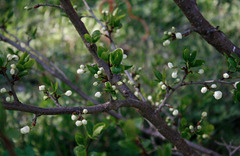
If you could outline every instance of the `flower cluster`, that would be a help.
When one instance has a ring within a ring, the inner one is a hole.
[[[74,114],[72,114],[71,119],[74,120],[72,121],[77,120],[75,123],[76,126],[78,127],[82,125],[87,125],[87,120],[85,119],[81,116],[80,115],[78,116]],[[88,110],[87,109],[83,109],[82,113],[85,114],[89,113],[88,112]]]
[[[22,134],[26,134],[30,132],[30,127],[28,126],[26,126],[22,128],[21,127],[20,131]]]
[[[85,66],[84,65],[80,65],[80,67],[81,68],[77,69],[77,74],[81,74],[85,73]]]
[[[182,33],[178,32],[175,32],[175,27],[172,27],[172,31],[167,32],[166,30],[164,33],[164,34],[166,37],[165,41],[163,42],[163,46],[168,46],[170,43],[170,38],[172,38],[172,40],[176,39],[180,39],[178,40],[182,39],[183,35],[182,37]]]

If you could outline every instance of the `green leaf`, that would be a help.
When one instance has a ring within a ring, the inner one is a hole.
[[[88,69],[92,74],[96,74],[98,71],[99,70],[97,65],[92,66],[90,65],[86,65]]]
[[[158,70],[154,69],[154,74],[159,81],[159,82],[162,81],[162,77],[164,77],[162,75]]]
[[[117,49],[113,52],[110,54],[110,62],[112,65],[117,67],[118,66],[121,64],[123,57],[123,50],[120,48]]]
[[[121,66],[123,70],[127,70],[131,68],[133,65],[119,65]]]
[[[237,83],[236,88],[237,86],[237,91],[240,92],[240,83]]]
[[[190,57],[190,53],[189,49],[184,49],[183,54],[183,58],[187,63],[189,61]]]
[[[21,56],[19,60],[19,64],[24,64],[24,61],[25,59],[28,55],[29,54],[25,51]]]
[[[135,124],[134,120],[127,120],[126,122],[125,120],[123,127],[123,131],[127,138],[130,138],[135,139],[137,137],[138,133],[138,131],[135,125]]]
[[[34,59],[31,59],[23,65],[25,67],[23,68],[29,69],[34,65],[35,61]]]
[[[99,123],[94,126],[93,131],[93,137],[96,137],[100,135],[103,131],[106,126],[106,124],[102,122],[103,123]]]
[[[92,34],[92,43],[96,43],[101,37],[101,32],[99,30],[95,30]]]
[[[20,72],[25,70],[25,67],[21,64],[17,63],[16,66],[19,71]]]
[[[74,154],[77,156],[85,156],[86,154],[86,149],[83,145],[79,145],[75,147],[74,150]]]
[[[123,71],[121,67],[112,67],[110,68],[113,74],[117,74],[122,72]]]
[[[83,145],[85,148],[85,140],[81,133],[77,133],[75,136],[75,141],[76,141],[78,145]]]
[[[26,70],[22,71],[17,75],[20,77],[20,78],[25,76],[28,75],[29,72]]]
[[[84,37],[87,42],[92,43],[92,39],[90,35],[88,34],[84,34]]]
[[[181,127],[183,127],[187,126],[187,120],[184,118],[182,118],[181,121]]]
[[[87,133],[90,138],[94,138],[92,137],[93,135],[93,125],[91,121],[88,121],[88,124],[86,125]]]
[[[138,151],[139,149],[137,145],[136,145],[132,139],[124,139],[126,140],[122,140],[118,142],[118,145],[124,148],[128,149],[132,151]]]
[[[236,94],[236,97],[239,102],[240,102],[240,94],[239,90]]]
[[[190,67],[197,67],[201,66],[206,62],[203,60],[195,60],[194,62],[190,63]]]
[[[165,68],[163,68],[162,81],[165,82],[166,76]]]
[[[58,88],[58,82],[55,83],[54,92],[56,92]]]
[[[12,54],[16,54],[15,53],[11,48],[7,48],[8,53]]]
[[[189,128],[187,128],[181,132],[181,136],[186,139],[190,139],[191,138],[191,134]]]
[[[193,62],[195,60],[197,53],[197,51],[193,51],[190,56],[189,61],[189,62]]]

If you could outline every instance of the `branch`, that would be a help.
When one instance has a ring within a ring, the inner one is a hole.
[[[43,6],[54,7],[62,9],[61,5],[57,5],[49,4],[38,4],[33,7],[36,8]]]
[[[232,53],[236,53],[239,57],[240,55],[240,48],[235,45],[228,39],[224,33],[217,28],[215,28],[204,18],[199,10],[195,0],[174,0],[175,2],[182,11],[184,14],[188,19],[192,26],[194,30],[198,33],[210,44],[217,49],[220,53],[229,55]]]

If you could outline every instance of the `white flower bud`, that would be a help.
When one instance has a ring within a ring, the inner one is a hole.
[[[170,110],[171,112],[175,109],[173,108],[169,108],[169,112]]]
[[[104,70],[102,66],[101,68],[100,66],[99,71],[102,71],[103,73]]]
[[[122,81],[122,82],[126,83],[127,81],[128,80],[124,78]]]
[[[172,27],[172,31],[175,31],[175,27],[173,25]]]
[[[7,55],[7,60],[10,61],[12,60],[12,55],[10,54]]]
[[[131,85],[134,85],[134,82],[130,80],[127,82]]]
[[[127,55],[125,54],[123,54],[123,59],[126,59],[127,57]]]
[[[116,86],[114,85],[112,85],[112,89],[115,90],[116,90]]]
[[[64,94],[67,96],[71,96],[72,95],[72,91],[70,90],[66,91]]]
[[[202,117],[207,117],[207,112],[202,112]]]
[[[41,85],[40,87],[39,85],[39,90],[42,91],[46,90],[45,89],[45,85]]]
[[[176,82],[180,82],[180,78],[178,78],[177,77]]]
[[[98,75],[102,74],[102,71],[99,70],[97,73]]]
[[[179,110],[175,109],[172,114],[174,115],[172,116],[177,116],[178,115],[178,111]]]
[[[0,92],[3,93],[5,93],[7,91],[6,88],[1,88]]]
[[[212,88],[217,88],[217,85],[216,84],[212,84],[211,87]]]
[[[202,87],[201,89],[201,93],[203,93],[203,94],[207,92],[207,87]]]
[[[152,100],[152,96],[150,95],[146,98],[150,101]]]
[[[83,114],[87,114],[88,112],[88,110],[87,109],[83,109]]]
[[[197,128],[199,130],[202,128],[201,125],[198,125]]]
[[[172,35],[172,32],[168,32],[168,35]]]
[[[170,40],[167,40],[163,42],[163,46],[168,46],[170,44]]]
[[[199,69],[198,73],[201,74],[205,73],[204,72],[204,70],[203,69]]]
[[[78,116],[77,116],[73,114],[72,116],[71,114],[71,120],[73,120],[73,121],[78,119]]]
[[[172,63],[170,62],[168,62],[168,66],[170,69],[174,67]]]
[[[82,121],[77,120],[75,123],[76,126],[78,127],[82,125],[83,124]]]
[[[163,91],[164,90],[167,88],[166,85],[162,85],[161,87]]]
[[[18,61],[19,59],[20,58],[16,55],[12,55],[12,59]]]
[[[6,97],[6,101],[9,102],[11,101],[11,98],[10,97]]]
[[[222,98],[222,92],[220,91],[215,91],[213,95],[215,99],[219,100],[220,99]]]
[[[135,96],[138,96],[139,94],[136,90],[134,93]]]
[[[95,97],[100,98],[101,97],[101,93],[100,92],[96,92],[95,95]]]
[[[22,128],[21,127],[20,131],[22,134],[26,134],[30,132],[30,127],[28,126],[26,126]]]
[[[82,63],[80,66],[80,69],[84,69],[85,67]]]
[[[15,69],[11,68],[10,73],[12,75],[16,74],[15,73]]]
[[[223,76],[224,79],[228,79],[229,78],[229,74],[228,73],[224,73]]]
[[[138,71],[141,71],[142,69],[142,67],[140,67],[139,66]]]
[[[167,35],[169,33],[166,31],[164,31],[164,35]]]
[[[177,39],[182,39],[182,34],[178,32],[178,33],[175,34]]]
[[[16,66],[15,64],[11,64],[10,66],[13,70],[14,68],[15,70]]]
[[[94,76],[97,80],[98,77],[98,74],[94,74]]]
[[[45,95],[44,97],[43,95],[43,100],[47,100],[48,98],[49,97]]]
[[[156,102],[155,105],[158,106],[161,104],[158,102]]]
[[[123,84],[120,80],[119,82],[118,80],[117,85],[122,85]]]
[[[82,122],[83,125],[87,125],[87,120],[83,119]]]
[[[177,76],[177,71],[174,71],[172,74],[172,78],[177,78],[178,74]]]
[[[203,134],[202,137],[204,139],[208,138],[208,135],[207,134]]]
[[[97,86],[98,84],[98,82],[94,82],[93,85],[93,86]]]
[[[117,100],[117,97],[116,96],[112,96],[113,100]]]
[[[85,72],[84,69],[78,69],[77,72],[77,74],[83,74]]]
[[[190,125],[189,128],[191,130],[195,129],[194,128],[193,125]]]

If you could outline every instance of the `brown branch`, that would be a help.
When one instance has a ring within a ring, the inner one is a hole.
[[[38,4],[33,7],[36,8],[43,6],[54,7],[62,9],[61,5],[57,5],[49,4]]]
[[[14,147],[12,143],[9,139],[3,132],[0,128],[0,138],[5,145],[7,150],[8,150],[10,155],[12,156],[16,156],[16,154],[14,150]]]
[[[224,33],[217,28],[213,27],[203,16],[199,10],[197,5],[196,0],[174,0],[175,2],[182,11],[184,14],[188,19],[192,26],[194,30],[198,33],[210,44],[217,49],[220,53],[229,55],[232,53],[236,53],[239,57],[240,55],[240,48],[235,45],[228,39]]]

